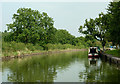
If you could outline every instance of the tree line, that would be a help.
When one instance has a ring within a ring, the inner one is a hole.
[[[94,45],[100,45],[100,43],[96,40],[93,38],[89,36],[83,37],[76,37],[72,35],[66,30],[61,29],[57,29],[53,26],[54,24],[53,18],[49,17],[46,12],[41,13],[37,10],[33,10],[30,8],[19,8],[17,11],[17,13],[13,15],[12,20],[13,18],[13,22],[11,24],[7,24],[8,29],[3,32],[2,31],[3,37],[3,45],[5,41],[6,42],[10,42],[14,41],[18,43],[21,42],[27,44],[32,43],[30,44],[42,46],[45,50],[46,49],[46,45],[53,47],[52,46],[47,44],[51,44],[62,44],[60,45],[69,44],[74,46],[78,46],[80,48],[85,48]],[[10,44],[12,45],[15,44],[14,42]]]

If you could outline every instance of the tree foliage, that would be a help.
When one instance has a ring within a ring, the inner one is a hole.
[[[53,26],[54,22],[52,18],[47,15],[48,14],[43,12],[42,14],[37,10],[33,10],[30,8],[19,8],[17,11],[17,13],[13,15],[13,23],[9,24],[7,24],[8,28],[8,31],[11,31],[11,35],[9,35],[13,38],[9,39],[11,41],[13,40],[18,42],[29,43],[34,43],[32,44],[38,43],[38,42],[42,44],[44,43],[51,42],[50,40],[53,38],[53,34],[54,34],[56,29]]]
[[[57,30],[55,35],[56,37],[56,43],[66,44],[70,44],[75,45],[75,36],[71,35],[68,31],[61,29],[59,30]]]
[[[111,2],[109,3],[107,11],[108,13],[111,17],[110,18],[110,28],[109,26],[110,37],[112,38],[111,41],[115,44],[120,44],[120,1],[118,2]]]
[[[102,13],[101,13],[98,15],[100,16],[94,19],[89,18],[91,19],[89,20],[86,19],[84,25],[85,26],[80,26],[79,31],[79,32],[84,34],[87,36],[85,37],[90,37],[91,39],[89,40],[93,40],[93,44],[94,42],[94,37],[97,41],[98,40],[102,43],[103,49],[106,43],[106,39],[108,38],[106,38],[108,34],[107,29],[108,31],[108,27],[107,24],[109,24],[108,16]]]
[[[13,15],[13,22],[11,24],[7,24],[8,30],[4,32],[3,33],[3,37],[5,42],[10,42],[10,43],[14,41],[14,42],[18,42],[18,44],[21,43],[25,43],[29,48],[29,44],[35,46],[37,45],[44,48],[45,49],[47,49],[46,45],[50,46],[49,45],[53,47],[54,48],[55,46],[64,45],[66,45],[61,48],[65,47],[65,50],[67,47],[71,48],[69,47],[73,48],[73,46],[78,46],[76,47],[84,48],[89,46],[92,45],[91,43],[95,43],[97,41],[93,40],[89,40],[94,38],[90,36],[92,35],[87,35],[84,39],[84,37],[77,37],[77,38],[69,33],[68,31],[61,29],[57,30],[53,25],[54,25],[54,22],[52,18],[48,16],[46,12],[41,13],[37,10],[33,10],[30,8],[19,8],[17,11],[17,13]],[[93,24],[94,20],[91,19],[91,21],[88,23],[88,21],[86,20],[87,23],[86,26],[89,26],[89,24]],[[33,50],[34,50],[34,48],[30,48]],[[90,39],[86,38],[89,37],[90,37]],[[92,32],[89,32],[90,33],[92,34]],[[86,33],[88,33],[87,30]],[[91,29],[89,30],[91,31]],[[89,43],[90,45],[88,45]]]
[[[81,33],[85,34],[87,36],[89,35],[90,37],[90,35],[94,37],[95,39],[100,40],[100,43],[101,41],[103,47],[105,46],[106,42],[106,41],[111,42],[114,44],[120,44],[120,23],[119,25],[120,19],[120,1],[118,2],[110,2],[107,9],[107,13],[106,14],[100,13],[98,18],[97,16],[97,18],[88,20],[86,18],[84,26],[80,26],[79,31]]]

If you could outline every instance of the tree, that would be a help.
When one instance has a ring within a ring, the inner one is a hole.
[[[110,21],[110,28],[109,26],[110,37],[113,39],[111,39],[113,43],[117,45],[118,43],[120,46],[120,22],[119,24],[120,20],[120,1],[118,2],[110,2],[110,5],[109,3],[107,11],[110,16],[111,14]]]
[[[106,38],[108,35],[108,31],[107,33],[108,28],[107,24],[109,24],[108,16],[102,13],[100,13],[98,18],[92,19],[90,17],[90,20],[87,20],[86,18],[84,26],[80,26],[79,31],[81,33],[85,34],[87,37],[88,35],[93,37],[98,40],[102,43],[103,49],[104,51],[104,47],[106,43],[107,38]]]
[[[53,26],[54,22],[52,18],[47,15],[48,14],[43,12],[42,14],[37,10],[33,10],[30,8],[20,8],[17,10],[17,14],[14,14],[12,20],[13,18],[13,23],[9,24],[7,24],[8,28],[8,31],[12,32],[11,33],[12,40],[19,42],[30,43],[37,44],[35,43],[40,43],[42,46],[42,44],[50,42],[49,40],[54,37],[53,36],[52,34],[56,33],[55,32],[55,28]]]
[[[58,29],[55,35],[56,37],[56,43],[66,44],[70,44],[75,45],[75,37],[68,32],[68,31],[61,29],[59,31]]]

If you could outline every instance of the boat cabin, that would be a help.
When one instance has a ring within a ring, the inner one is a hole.
[[[88,57],[98,57],[98,51],[97,47],[90,47],[88,53]]]

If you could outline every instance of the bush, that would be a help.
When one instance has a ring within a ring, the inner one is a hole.
[[[28,43],[27,42],[26,47],[27,49],[31,51],[34,51],[35,49],[36,48],[32,45],[34,44]]]
[[[82,45],[77,46],[79,45],[75,46],[70,44],[49,44],[51,43],[48,44],[44,47],[46,47],[46,50],[50,50],[59,49],[75,49],[78,48],[76,49],[85,48],[85,46],[81,44]]]
[[[63,49],[68,49],[68,48],[72,49],[76,47],[73,45],[68,44],[64,44],[63,47]]]
[[[34,45],[30,43],[26,44],[20,42],[18,43],[14,41],[10,42],[4,42],[3,40],[2,47],[2,51],[5,52],[11,52],[22,51],[26,50],[26,48],[31,51],[38,50],[44,50],[42,49],[44,48],[39,45],[38,44]]]
[[[11,41],[11,47],[13,51],[16,51],[25,50],[25,44],[23,43],[17,43],[13,41],[12,43]]]
[[[38,44],[37,44],[34,46],[35,50],[43,50],[43,47]]]
[[[17,43],[13,41],[14,42],[2,42],[2,51],[9,52],[14,51],[25,50],[25,44],[23,43]]]
[[[4,42],[3,40],[2,45],[2,49],[4,56],[7,56],[16,55],[14,56],[18,55],[17,51],[20,51],[22,54],[27,53],[31,53],[32,51],[39,50],[43,50],[43,48],[46,50],[50,50],[61,49],[77,49],[84,48],[86,47],[82,44],[81,43],[75,46],[70,44],[59,44],[61,43],[57,44],[53,44],[47,43],[49,44],[44,45],[44,47],[40,46],[39,44],[34,45],[30,43],[25,44],[20,42],[18,43],[14,41],[10,42]]]

